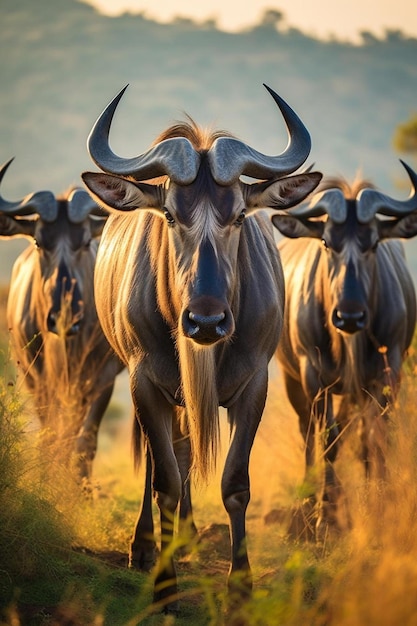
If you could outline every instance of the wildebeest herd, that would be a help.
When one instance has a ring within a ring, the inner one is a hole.
[[[109,132],[123,89],[100,115],[88,138],[88,153],[101,171],[81,174],[86,190],[75,188],[59,199],[50,192],[36,192],[16,203],[0,199],[0,236],[25,236],[34,242],[17,260],[12,274],[7,316],[14,353],[34,402],[42,426],[54,432],[56,372],[65,370],[68,393],[81,389],[79,406],[68,433],[80,478],[90,479],[99,426],[110,399],[117,374],[127,367],[135,415],[136,453],[144,437],[148,458],[145,496],[131,546],[130,566],[148,568],[153,558],[151,490],[159,507],[162,532],[161,550],[165,555],[155,569],[154,597],[174,610],[177,586],[172,544],[176,509],[190,515],[190,482],[193,477],[207,479],[215,464],[219,438],[219,405],[227,409],[231,438],[221,482],[222,499],[230,521],[231,557],[228,586],[234,598],[250,595],[252,580],[246,544],[245,517],[250,498],[249,457],[267,398],[269,364],[275,353],[281,365],[288,397],[298,415],[306,452],[306,473],[314,463],[314,434],[318,427],[327,433],[324,501],[328,506],[315,514],[319,523],[334,515],[341,490],[333,470],[339,439],[353,404],[359,405],[362,424],[362,457],[367,475],[385,476],[386,413],[398,390],[402,364],[414,332],[417,300],[400,239],[417,235],[417,175],[405,164],[413,189],[409,200],[395,201],[363,181],[351,186],[341,180],[326,179],[321,185],[322,173],[300,169],[310,155],[311,139],[302,121],[282,98],[267,87],[288,129],[289,143],[280,155],[268,157],[224,131],[209,132],[190,120],[168,127],[147,151],[129,159],[115,155],[109,145]],[[333,395],[341,397],[338,413],[333,410]],[[274,226],[285,236],[277,246]],[[309,203],[296,207],[313,192]],[[1,181],[10,161],[0,171]]]

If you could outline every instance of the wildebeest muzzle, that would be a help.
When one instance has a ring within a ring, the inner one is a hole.
[[[209,345],[227,338],[233,333],[234,327],[233,317],[229,307],[223,302],[211,296],[201,296],[191,301],[188,306],[183,312],[181,321],[184,335],[198,343],[204,345]]]

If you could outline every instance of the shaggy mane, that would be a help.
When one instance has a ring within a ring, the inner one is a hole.
[[[187,121],[177,122],[169,127],[158,136],[153,143],[154,146],[163,140],[180,137],[184,137],[190,141],[193,146],[197,151],[210,149],[216,139],[220,137],[233,137],[232,133],[222,130],[213,130],[208,127],[200,127],[191,117],[187,115]]]
[[[360,191],[366,188],[374,189],[375,187],[370,181],[357,177],[350,183],[342,177],[328,177],[320,184],[318,191],[322,191],[336,188],[341,190],[347,200],[351,200],[355,199]]]

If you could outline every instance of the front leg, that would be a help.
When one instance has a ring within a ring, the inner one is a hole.
[[[338,450],[339,434],[338,426],[334,418],[333,403],[333,394],[328,390],[324,390],[318,393],[312,405],[313,431],[313,448],[310,452],[309,461],[312,472],[311,481],[316,485],[315,506],[316,538],[320,540],[328,525],[335,527],[340,525],[338,510],[343,498],[343,490],[334,468]]]
[[[303,534],[313,537],[315,533],[325,527],[323,520],[335,522],[337,515],[337,504],[342,494],[341,487],[334,470],[333,464],[336,458],[338,442],[338,429],[334,418],[332,393],[328,390],[321,390],[319,378],[313,368],[307,366],[303,373],[303,383],[291,377],[288,373],[284,372],[285,385],[288,397],[298,415],[300,431],[305,443],[305,459],[306,465],[305,482],[311,490],[311,497],[302,507],[295,512],[291,525],[291,532],[297,535]]]
[[[386,461],[388,449],[390,412],[397,396],[400,384],[400,375],[402,364],[402,352],[390,346],[385,351],[381,348],[377,355],[380,369],[378,378],[367,386],[367,393],[364,399],[361,418],[360,433],[362,448],[362,461],[364,465],[366,478],[384,481],[388,478]]]
[[[147,376],[138,370],[131,377],[131,388],[136,414],[146,439],[152,461],[153,490],[160,513],[161,529],[161,550],[154,585],[154,601],[162,603],[166,611],[176,611],[177,581],[174,561],[173,538],[175,513],[181,496],[181,478],[173,448],[172,437],[172,429],[173,409],[159,389],[151,382]]]
[[[231,442],[222,478],[222,496],[224,505],[229,516],[231,541],[231,562],[228,580],[228,586],[232,603],[239,602],[251,594],[252,584],[252,576],[248,556],[246,542],[246,510],[250,500],[249,459],[252,446],[265,405],[268,375],[266,366],[255,374],[239,398],[229,409],[229,419],[232,431]]]
[[[130,548],[129,561],[129,567],[141,571],[150,572],[155,563],[156,557],[156,545],[154,537],[154,527],[152,509],[152,463],[149,449],[146,449],[145,485],[142,505],[137,519]],[[137,424],[137,431],[141,431],[139,424]]]
[[[176,418],[173,425],[173,438],[174,450],[177,460],[181,476],[182,484],[182,495],[180,503],[179,516],[179,533],[181,541],[189,543],[197,536],[198,532],[193,517],[191,490],[191,474],[190,476],[192,462],[191,457],[191,445],[187,421],[187,416],[185,410],[176,408]],[[187,553],[187,545],[183,545],[183,552]]]
[[[387,470],[386,461],[388,446],[388,429],[390,404],[383,398],[379,401],[373,398],[365,401],[362,412],[359,429],[359,434],[361,445],[361,459],[364,467],[366,480],[373,480],[385,481],[387,477]]]

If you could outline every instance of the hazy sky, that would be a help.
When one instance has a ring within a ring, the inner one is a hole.
[[[367,30],[379,36],[387,29],[399,29],[408,35],[417,36],[417,0],[246,0],[144,0],[81,0],[95,6],[102,11],[110,15],[115,15],[125,11],[144,12],[146,16],[166,22],[177,16],[186,17],[199,21],[215,18],[219,27],[226,30],[238,30],[259,22],[264,10],[273,9],[281,11],[285,15],[286,25],[298,28],[311,35],[327,38],[332,35],[343,40],[358,41],[358,33],[363,30]]]

